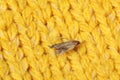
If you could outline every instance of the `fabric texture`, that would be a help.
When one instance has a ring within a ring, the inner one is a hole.
[[[0,0],[0,80],[120,80],[120,0]],[[53,49],[48,46],[67,41],[71,40],[78,40],[81,44],[74,49],[64,53],[60,54],[56,54],[54,49]]]

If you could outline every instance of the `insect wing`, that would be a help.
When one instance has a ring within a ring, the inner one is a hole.
[[[51,46],[51,48],[55,48],[55,52],[59,54],[59,53],[63,53],[74,48],[75,48],[75,46],[79,44],[79,41],[67,41],[69,42],[65,42],[57,44]]]

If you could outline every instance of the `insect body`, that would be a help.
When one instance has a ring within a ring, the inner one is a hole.
[[[55,48],[55,52],[59,54],[59,53],[63,53],[73,49],[79,44],[80,44],[80,42],[75,40],[71,41],[69,41],[61,43],[55,44],[49,47],[51,48]]]

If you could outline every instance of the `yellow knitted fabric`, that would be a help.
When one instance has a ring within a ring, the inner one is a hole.
[[[0,80],[120,80],[120,0],[0,0]],[[65,53],[61,54],[56,54],[54,49],[48,47],[54,44],[71,40],[77,40],[81,42],[80,46],[78,46],[75,50],[71,50]]]

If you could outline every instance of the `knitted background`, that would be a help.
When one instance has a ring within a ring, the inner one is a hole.
[[[120,80],[120,0],[0,0],[0,80]],[[61,42],[68,41],[70,40],[77,40],[81,42],[80,46],[75,49],[62,54],[56,54],[54,49],[49,48],[49,46]]]

